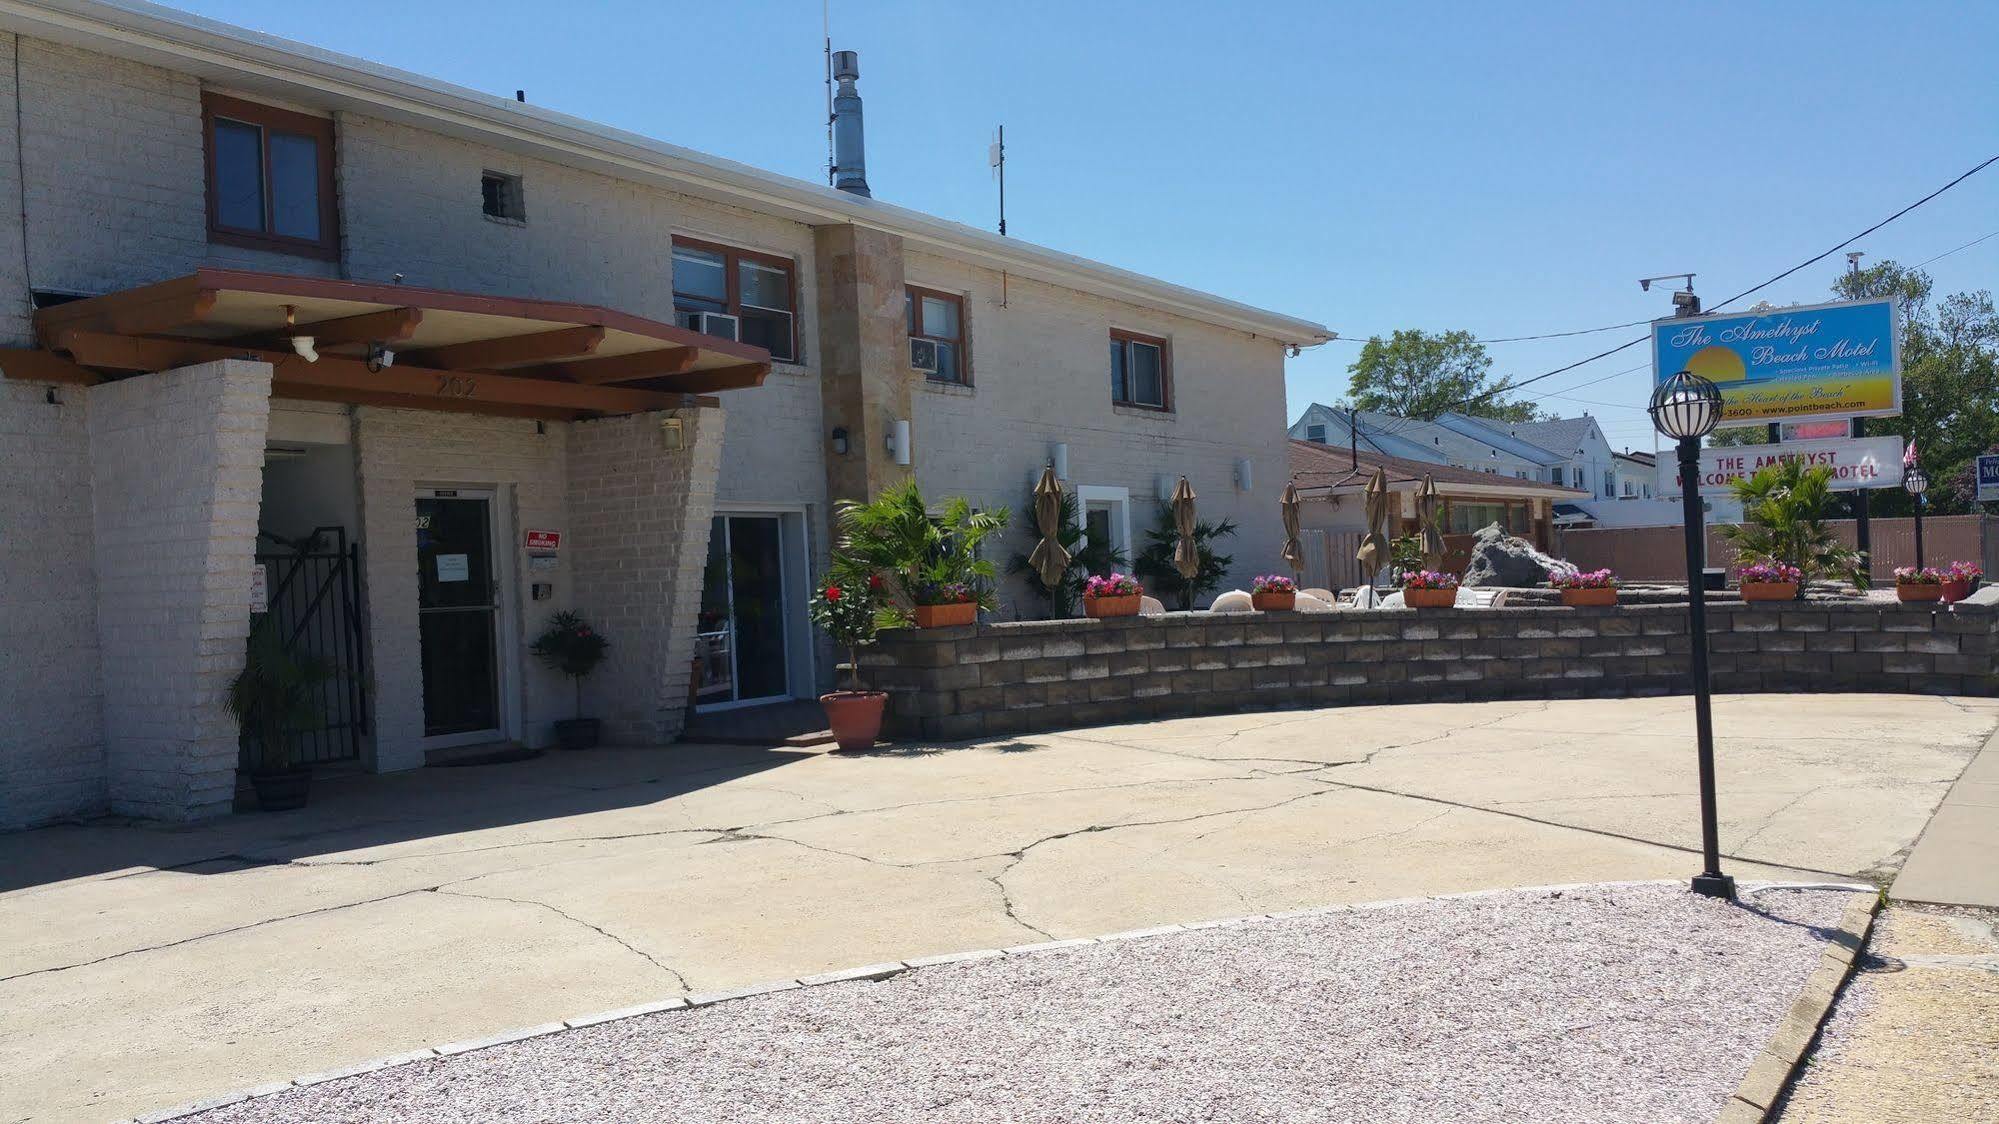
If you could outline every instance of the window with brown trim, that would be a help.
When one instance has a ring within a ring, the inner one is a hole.
[[[1160,410],[1171,410],[1170,347],[1165,339],[1112,328],[1109,343],[1113,399],[1114,404]]]
[[[328,258],[338,257],[338,221],[334,185],[334,133],[332,120],[205,92],[203,102],[209,240],[213,242]]]
[[[677,236],[673,240],[672,281],[677,323],[684,327],[765,348],[777,362],[796,362],[796,270],[792,259]]]
[[[922,366],[931,381],[969,385],[970,375],[965,343],[964,299],[959,295],[907,285],[905,302],[909,337],[914,341],[926,341],[930,348],[912,347],[912,367]],[[934,365],[918,364],[920,359],[934,359]]]

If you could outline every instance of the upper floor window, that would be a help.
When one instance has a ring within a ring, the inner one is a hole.
[[[1115,404],[1163,410],[1170,409],[1170,358],[1167,340],[1112,328],[1109,343],[1113,398]]]
[[[523,180],[521,176],[485,170],[482,174],[482,213],[488,217],[518,223],[526,222]]]
[[[330,258],[338,256],[338,225],[333,184],[334,133],[331,120],[214,94],[203,94],[203,108],[207,163],[208,237],[215,242]]]
[[[912,365],[924,369],[929,379],[942,382],[968,384],[970,380],[965,355],[963,298],[956,295],[908,285],[905,298],[909,337],[914,341],[926,341],[930,347],[912,347]],[[930,360],[934,355],[934,364],[918,360]]]
[[[1327,426],[1323,424],[1313,424],[1307,426],[1307,440],[1314,443],[1327,444]]]
[[[676,236],[673,242],[672,281],[677,322],[686,327],[765,348],[776,361],[795,362],[797,358],[795,315],[796,288],[794,263],[789,259]]]

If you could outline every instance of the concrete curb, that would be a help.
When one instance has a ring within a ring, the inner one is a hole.
[[[1882,901],[1879,891],[1847,907],[1819,963],[1777,1029],[1773,1033],[1717,1119],[1717,1124],[1759,1124],[1768,1119],[1831,1011],[1840,990],[1852,974],[1859,952],[1864,948]]]
[[[999,958],[1029,955],[1123,941],[1238,926],[1256,922],[1385,909],[1429,902],[1447,902],[1510,895],[1684,884],[1681,879],[1650,879],[1506,888],[1333,905],[1156,926],[1091,937],[1060,939],[1003,948],[989,948],[871,964],[732,989],[688,994],[385,1056],[340,1068],[220,1094],[116,1123],[157,1124],[253,1099],[416,1062],[454,1056],[555,1033],[671,1011],[688,1010],[791,990],[840,983],[881,981],[912,970]],[[1873,885],[1745,881],[1744,892],[1789,888],[1879,893]],[[1823,961],[1811,979],[1815,985],[1827,967]],[[1848,950],[1842,963],[1850,969],[1854,952]],[[1846,931],[1854,910],[1850,908],[1840,930]],[[1865,939],[1864,929],[1852,949],[1858,949]]]

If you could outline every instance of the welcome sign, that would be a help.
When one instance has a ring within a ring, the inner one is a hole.
[[[1824,467],[1830,474],[1829,488],[1836,491],[1900,487],[1903,474],[1903,438],[1892,435],[1882,437],[1701,448],[1699,490],[1702,495],[1728,495],[1734,482],[1749,477],[1769,465],[1795,460],[1812,467]],[[1663,455],[1658,466],[1660,496],[1677,496],[1682,493],[1678,465]]]
[[[1901,413],[1901,365],[1898,309],[1890,299],[1788,307],[1763,313],[1680,318],[1653,322],[1655,384],[1684,369],[1719,386],[1724,402],[1722,425],[1894,415]]]

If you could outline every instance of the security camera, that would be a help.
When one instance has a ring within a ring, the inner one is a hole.
[[[315,346],[315,337],[308,335],[297,335],[290,338],[291,346],[295,353],[310,363],[318,362],[319,356]]]
[[[373,342],[368,345],[367,361],[367,368],[372,372],[378,372],[393,365],[396,354],[394,350],[379,342]]]

